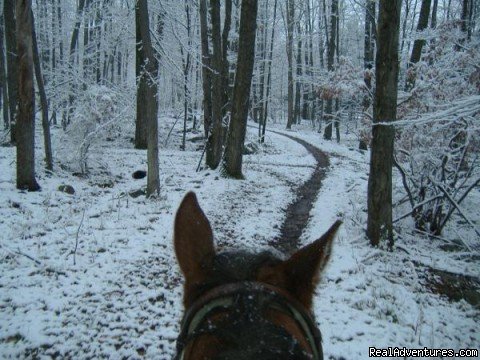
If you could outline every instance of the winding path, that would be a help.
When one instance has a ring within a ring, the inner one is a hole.
[[[295,190],[295,201],[290,204],[286,210],[286,217],[283,222],[280,229],[281,232],[279,237],[273,240],[272,245],[287,255],[293,253],[299,246],[299,239],[308,222],[313,204],[322,185],[322,181],[325,177],[329,163],[329,158],[323,151],[303,140],[290,135],[275,131],[269,130],[278,135],[284,136],[304,146],[307,150],[315,159],[317,164],[313,173],[308,180]]]

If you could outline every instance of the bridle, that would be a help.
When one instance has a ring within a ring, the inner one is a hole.
[[[298,325],[307,341],[312,353],[312,359],[319,360],[323,360],[323,354],[321,342],[321,335],[310,312],[299,302],[295,299],[282,293],[278,288],[264,283],[244,281],[218,286],[208,291],[193,303],[184,315],[181,326],[181,331],[177,341],[177,354],[174,360],[184,360],[185,350],[189,342],[196,338],[200,334],[201,325],[204,321],[221,309],[230,310],[235,308],[238,298],[241,297],[260,299],[268,310],[272,310],[279,311],[289,316]]]

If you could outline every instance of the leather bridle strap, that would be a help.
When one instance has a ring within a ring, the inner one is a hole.
[[[275,287],[267,284],[256,282],[239,282],[220,286],[212,289],[198,299],[193,304],[186,312],[182,320],[181,331],[177,341],[177,355],[175,359],[179,360],[183,360],[186,346],[189,340],[202,323],[213,311],[221,308],[226,309],[232,308],[235,304],[235,299],[240,295],[252,295],[257,294],[261,296],[266,296],[271,302],[270,309],[279,310],[289,315],[299,326],[307,340],[312,352],[313,359],[318,360],[323,359],[323,353],[321,343],[321,335],[309,311],[300,303],[296,300],[283,294]]]

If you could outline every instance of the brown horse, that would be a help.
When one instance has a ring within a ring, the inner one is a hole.
[[[186,309],[177,341],[177,359],[190,360],[223,359],[234,360],[247,359],[264,360],[299,359],[323,359],[320,334],[311,312],[312,298],[321,271],[325,266],[330,256],[333,238],[341,222],[337,220],[321,238],[297,251],[286,261],[265,252],[254,254],[241,251],[237,252],[216,253],[210,223],[200,207],[194,193],[190,192],[184,198],[177,212],[174,230],[174,243],[177,259],[185,278],[183,302]]]

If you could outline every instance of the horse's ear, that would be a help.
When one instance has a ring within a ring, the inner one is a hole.
[[[176,256],[180,267],[185,277],[185,293],[186,299],[192,287],[201,283],[206,279],[211,268],[212,262],[215,254],[212,229],[208,220],[198,203],[196,196],[193,192],[189,192],[182,201],[176,215],[174,229],[174,244]]]
[[[315,288],[319,280],[321,271],[324,269],[330,257],[333,240],[338,229],[342,222],[338,219],[321,238],[295,252],[289,259],[282,263],[282,270],[286,284],[287,290],[303,304],[306,308],[310,309]]]

